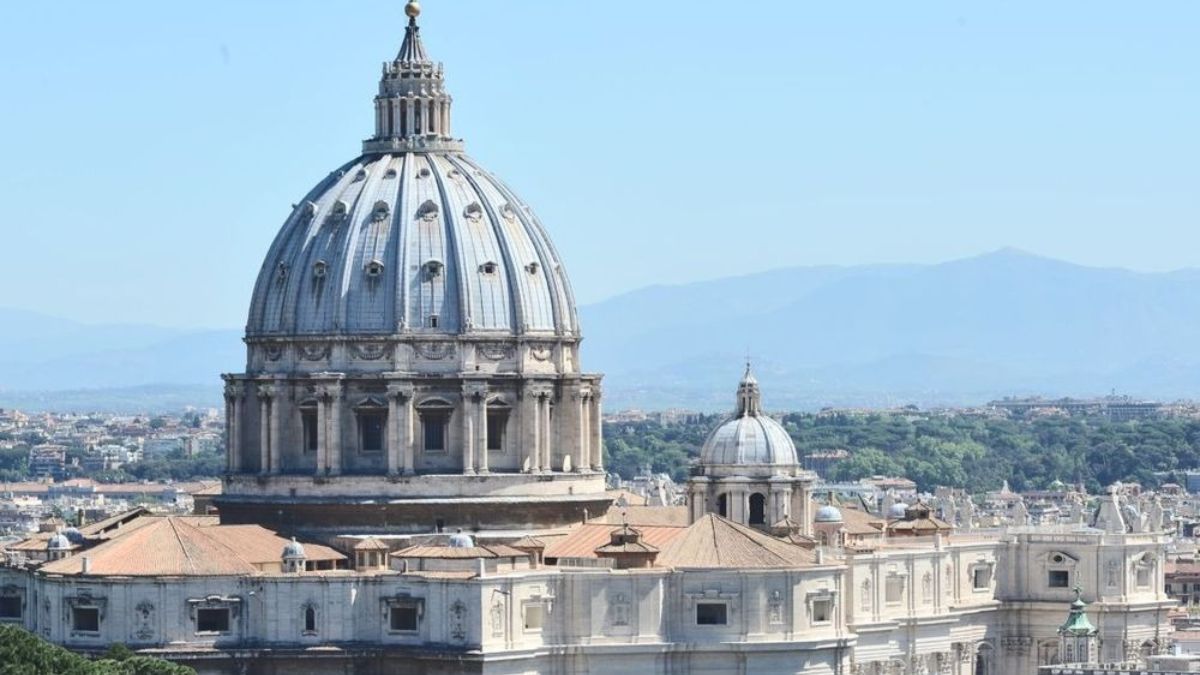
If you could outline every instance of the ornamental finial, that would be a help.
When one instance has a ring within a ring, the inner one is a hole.
[[[405,12],[412,22],[415,22],[416,18],[421,14],[421,8],[420,3],[415,0],[410,0],[405,7]]]

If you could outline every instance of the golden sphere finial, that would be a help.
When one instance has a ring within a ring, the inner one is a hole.
[[[415,0],[410,0],[405,7],[405,11],[407,16],[412,19],[416,19],[420,15],[421,11],[420,3]]]

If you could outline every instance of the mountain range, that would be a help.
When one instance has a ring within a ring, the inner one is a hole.
[[[828,405],[849,406],[971,404],[1006,395],[1093,395],[1113,392],[1163,399],[1200,397],[1200,269],[1155,274],[1081,266],[1008,249],[942,264],[799,267],[688,284],[648,287],[579,308],[585,334],[584,367],[606,373],[606,404],[609,409],[688,407],[717,411],[731,406],[737,379],[748,354],[763,384],[765,404],[774,409],[810,409]],[[147,325],[89,325],[22,311],[0,310],[0,405],[36,408],[105,407],[105,400],[149,407],[196,397],[198,406],[219,403],[219,373],[239,370],[245,357],[239,330],[183,331]]]

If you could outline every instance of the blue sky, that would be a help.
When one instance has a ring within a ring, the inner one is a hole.
[[[427,48],[447,66],[457,129],[472,155],[503,177],[532,203],[551,230],[582,301],[592,301],[640,286],[711,278],[792,265],[941,261],[1010,246],[1086,264],[1161,270],[1200,265],[1200,74],[1200,4],[1191,2],[905,3],[657,0],[639,3],[526,0],[427,0],[422,21]],[[122,1],[105,3],[5,3],[0,10],[0,195],[4,249],[0,304],[82,319],[219,327],[240,326],[261,258],[292,204],[327,172],[353,157],[372,127],[371,104],[381,62],[395,54],[403,33],[402,2],[395,0]]]

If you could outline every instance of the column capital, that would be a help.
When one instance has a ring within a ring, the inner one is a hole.
[[[316,387],[316,395],[323,400],[339,399],[342,395],[342,386],[340,382],[321,384]]]
[[[225,388],[225,396],[227,400],[233,400],[245,398],[246,393],[246,389],[245,385],[239,382],[229,382]]]
[[[489,389],[486,383],[478,382],[464,382],[462,389],[464,398],[480,399],[486,397],[489,392]]]
[[[387,397],[402,402],[406,400],[411,400],[415,394],[415,387],[411,384],[389,384],[387,387]]]
[[[256,385],[256,393],[259,399],[268,401],[277,396],[277,387],[273,384],[261,384]]]

